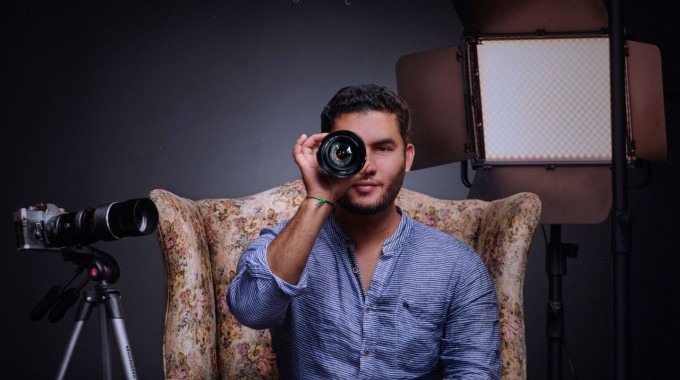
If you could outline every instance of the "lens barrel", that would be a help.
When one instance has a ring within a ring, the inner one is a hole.
[[[101,240],[116,240],[131,236],[140,236],[152,233],[156,228],[158,221],[158,213],[154,203],[149,198],[141,198],[139,199],[133,199],[123,202],[116,202],[111,204],[96,208],[94,212],[94,230],[95,234]]]
[[[337,178],[345,178],[350,177],[359,172],[364,166],[366,159],[366,148],[364,143],[359,136],[350,131],[344,130],[340,130],[328,134],[322,141],[317,152],[317,161],[321,170],[328,175]]]
[[[66,213],[51,218],[46,222],[45,231],[47,240],[50,246],[86,245],[100,240],[108,241],[121,239],[125,237],[147,235],[154,231],[158,223],[158,212],[154,203],[149,198],[140,198],[121,202],[116,202],[99,206],[95,208],[87,208],[76,212]]]

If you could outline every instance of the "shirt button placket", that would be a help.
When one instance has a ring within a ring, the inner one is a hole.
[[[367,302],[363,309],[363,339],[362,341],[363,347],[361,351],[360,367],[360,378],[370,378],[374,372],[375,361],[375,356],[374,347],[376,343],[374,318],[376,317],[373,309]]]
[[[373,352],[366,346],[361,352],[360,365],[360,369],[358,379],[371,379],[373,375],[374,370],[373,369]]]

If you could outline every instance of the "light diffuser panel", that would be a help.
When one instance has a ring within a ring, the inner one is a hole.
[[[510,39],[487,39],[479,41],[476,46],[479,94],[483,132],[484,154],[483,160],[487,164],[566,163],[607,163],[611,161],[611,124],[609,58],[609,42],[607,37],[573,37],[566,38]]]

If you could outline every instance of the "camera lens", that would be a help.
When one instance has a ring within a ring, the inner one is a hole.
[[[317,151],[317,161],[322,171],[327,175],[338,178],[347,178],[357,173],[363,168],[366,158],[366,151],[364,143],[359,136],[352,132],[344,130],[340,130],[328,134],[323,140]]]
[[[95,208],[88,208],[75,212],[61,214],[47,220],[45,230],[47,240],[50,246],[63,246],[79,244],[89,244],[100,240],[109,241],[120,239],[130,236],[137,236],[148,235],[154,231],[158,222],[158,212],[153,202],[147,198],[140,198],[121,202],[116,202],[99,206]]]
[[[149,198],[141,198],[137,199],[133,199],[123,202],[116,202],[95,208],[93,215],[93,233],[101,240],[108,241],[115,240],[130,236],[140,236],[152,233],[156,228],[158,221],[158,213],[154,203]]]

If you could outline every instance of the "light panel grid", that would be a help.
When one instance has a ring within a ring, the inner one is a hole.
[[[602,163],[611,161],[611,137],[609,43],[607,37],[573,38],[486,40],[477,45],[478,67],[485,153],[486,164],[521,163]]]

